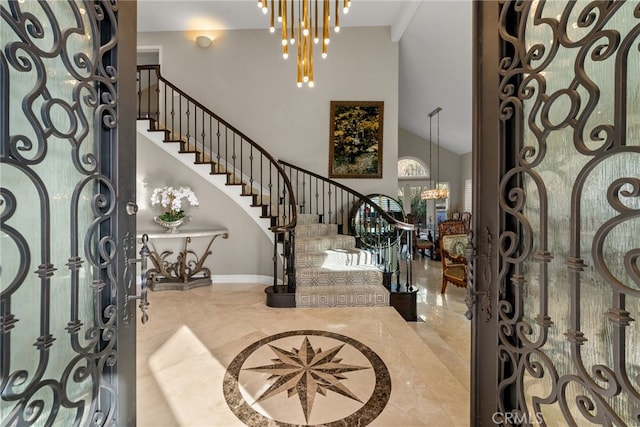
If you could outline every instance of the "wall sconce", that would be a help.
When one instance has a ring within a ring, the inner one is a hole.
[[[205,35],[201,35],[196,37],[195,41],[198,46],[202,48],[207,48],[211,46],[213,39],[210,37]]]

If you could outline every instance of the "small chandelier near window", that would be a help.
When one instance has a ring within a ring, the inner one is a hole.
[[[432,181],[432,131],[432,119],[435,114],[437,121],[437,131],[436,136],[437,154],[436,165],[437,169],[435,185],[434,188],[427,189],[421,193],[421,200],[434,200],[445,199],[449,197],[449,193],[448,189],[439,187],[439,153],[440,149],[439,140],[439,114],[442,108],[438,107],[428,114],[429,120],[429,164],[430,188]]]
[[[449,193],[447,189],[443,188],[437,188],[433,189],[430,189],[426,190],[421,193],[421,199],[424,200],[434,200],[445,199],[447,198]]]
[[[320,30],[322,30],[322,58],[326,58],[329,41],[329,32],[331,16],[331,5],[329,0],[258,0],[258,6],[266,14],[270,11],[270,32],[275,33],[275,21],[281,24],[281,38],[283,59],[287,59],[289,54],[289,46],[297,45],[297,86],[301,87],[306,82],[310,88],[314,86],[313,65],[313,44],[320,44]],[[336,33],[340,31],[339,14],[339,0],[335,0],[334,17],[334,29]],[[342,10],[344,14],[348,13],[351,1],[343,0],[343,6]],[[322,3],[321,15],[319,3]]]

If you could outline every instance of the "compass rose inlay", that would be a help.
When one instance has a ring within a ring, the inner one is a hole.
[[[348,379],[343,373],[370,368],[362,366],[349,365],[340,363],[341,359],[336,358],[337,353],[343,348],[344,344],[323,352],[321,348],[313,349],[307,336],[305,336],[301,347],[290,352],[271,345],[268,345],[278,357],[272,365],[250,368],[246,369],[271,374],[270,379],[277,379],[257,400],[260,401],[282,392],[287,391],[289,397],[295,394],[298,395],[307,423],[317,392],[325,396],[327,390],[333,391],[347,397],[362,403],[360,399],[339,381]]]
[[[349,337],[325,331],[306,330],[285,332],[262,339],[243,350],[230,364],[224,379],[224,395],[229,406],[236,416],[247,425],[301,425],[320,424],[329,426],[350,424],[367,425],[380,414],[389,399],[391,384],[388,370],[378,355],[365,345]],[[292,408],[288,400],[292,398],[296,399],[302,418],[296,418],[295,414],[290,414]]]

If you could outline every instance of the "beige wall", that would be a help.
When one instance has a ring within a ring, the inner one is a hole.
[[[295,58],[284,61],[281,56],[279,40],[264,30],[231,31],[216,35],[213,45],[204,51],[193,43],[196,33],[167,32],[138,34],[138,46],[160,46],[163,76],[194,97],[258,143],[275,156],[327,177],[329,149],[329,106],[331,100],[384,101],[383,178],[338,180],[364,194],[382,193],[394,196],[397,192],[398,116],[398,44],[390,41],[388,28],[345,28],[337,35],[332,35],[328,59],[314,61],[315,88],[297,88]],[[168,183],[187,184],[196,190],[202,206],[196,211],[196,220],[229,228],[232,232],[228,241],[214,241],[212,261],[213,274],[274,275],[271,261],[272,245],[254,222],[230,199],[194,173],[179,165],[145,138],[139,138],[138,201],[147,201],[150,193],[142,192],[140,179],[145,178],[151,190],[166,177]],[[141,209],[138,227],[152,223],[153,211]]]
[[[464,190],[464,181],[472,178],[472,152],[471,152],[461,155],[461,179]]]

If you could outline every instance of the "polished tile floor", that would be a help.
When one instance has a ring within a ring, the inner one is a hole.
[[[440,263],[421,258],[413,262],[414,282],[418,287],[418,322],[405,322],[392,307],[273,309],[265,306],[264,284],[220,284],[188,291],[150,292],[149,323],[138,326],[137,420],[139,426],[217,426],[312,425],[431,426],[469,426],[469,323],[465,317],[465,290],[450,286],[445,297],[439,293],[441,276]]]

